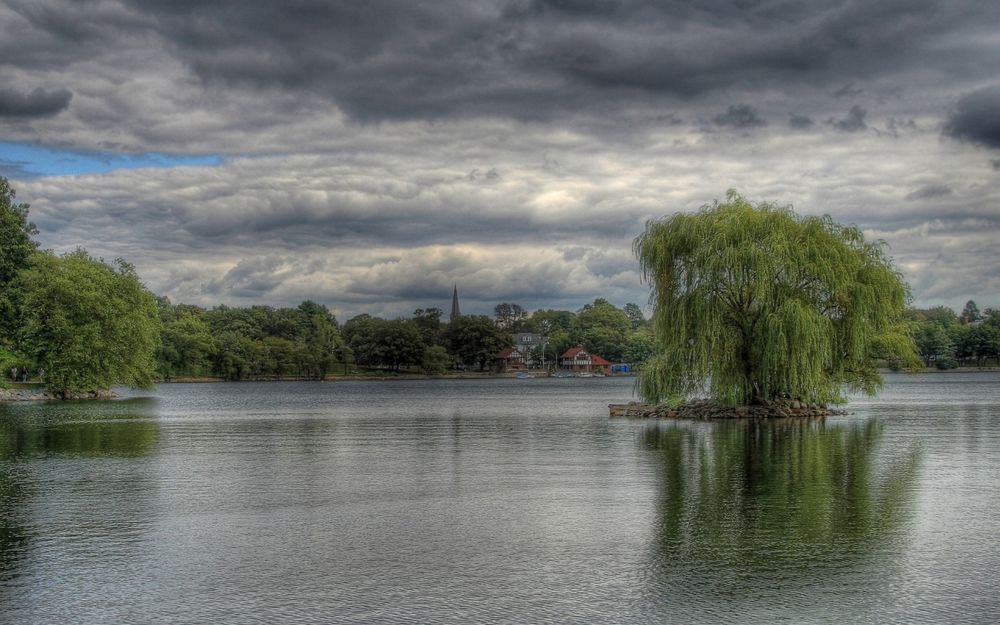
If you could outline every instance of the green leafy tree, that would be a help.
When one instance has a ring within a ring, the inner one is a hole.
[[[15,190],[11,188],[6,178],[0,177],[0,343],[10,347],[16,328],[14,305],[8,286],[20,270],[24,269],[38,245],[31,237],[38,233],[37,227],[27,219],[29,204],[15,202]]]
[[[247,378],[257,373],[261,368],[261,362],[260,352],[255,341],[235,331],[224,331],[216,335],[218,346],[213,367],[213,371],[228,380],[239,380]]]
[[[959,325],[959,318],[951,308],[944,306],[938,306],[926,309],[919,309],[909,308],[905,313],[903,317],[911,321],[935,323],[944,327],[949,327]]]
[[[553,365],[558,366],[560,357],[569,349],[575,345],[568,330],[560,328],[553,330],[549,335],[549,342],[546,351],[546,360]]]
[[[569,332],[576,314],[570,311],[562,310],[547,309],[535,311],[529,319],[531,330],[535,332],[539,332],[543,334],[549,334],[561,329]]]
[[[478,366],[479,370],[485,370],[487,364],[491,363],[499,351],[513,344],[511,336],[497,327],[489,317],[472,315],[468,316],[464,315],[450,322],[447,332],[449,350],[459,361],[468,365]]]
[[[213,335],[218,337],[227,332],[232,333],[251,340],[260,340],[265,335],[257,317],[247,308],[232,308],[225,305],[221,305],[205,313],[205,320],[211,329]]]
[[[376,350],[378,364],[390,367],[394,371],[399,372],[401,368],[421,363],[426,347],[416,326],[407,320],[398,319],[389,321],[380,320],[374,332],[374,342]]]
[[[371,367],[379,364],[380,356],[375,343],[375,331],[377,326],[385,320],[374,318],[367,314],[361,314],[352,318],[345,323],[343,330],[343,336],[355,359],[355,363],[362,366]]]
[[[955,360],[956,352],[955,342],[945,326],[932,322],[925,322],[919,324],[916,330],[913,334],[916,347],[920,356],[928,367],[933,366],[938,362],[950,363]]]
[[[299,375],[305,375],[320,380],[324,378],[336,360],[336,354],[343,354],[344,342],[337,326],[337,321],[325,306],[309,301],[305,301],[297,307],[299,329],[297,339],[303,362]]]
[[[424,351],[421,363],[421,367],[425,374],[441,374],[446,372],[449,368],[453,360],[451,356],[444,347],[437,345],[432,345],[427,347]]]
[[[959,317],[959,321],[963,324],[969,324],[980,320],[982,317],[977,305],[973,300],[968,300],[965,305],[962,312]]]
[[[520,325],[528,316],[526,311],[519,304],[505,303],[495,305],[494,312],[497,327],[504,330],[511,331]]]
[[[423,309],[416,309],[413,314],[412,321],[416,326],[420,332],[424,343],[429,346],[436,345],[440,345],[442,340],[443,327],[441,321],[443,314],[443,310],[439,308],[431,308]]]
[[[298,345],[294,341],[276,336],[267,336],[261,341],[263,348],[264,360],[260,374],[270,376],[300,375],[302,366]]]
[[[988,359],[1000,359],[1000,328],[985,323],[965,327],[956,346],[960,358],[973,360],[977,366],[985,366]]]
[[[154,352],[159,343],[160,323],[155,298],[141,283],[133,267],[121,259],[110,266],[80,250],[60,257],[36,252],[11,285],[17,302],[20,351],[46,370],[45,381],[49,388],[63,392],[96,391],[118,384],[147,388],[154,383],[156,366]]]
[[[622,310],[628,318],[631,324],[633,330],[637,330],[647,325],[647,321],[640,307],[635,303],[626,303]]]
[[[33,252],[37,249],[38,245],[31,237],[39,233],[34,224],[27,219],[29,207],[28,203],[15,203],[15,190],[11,188],[6,178],[0,176],[0,288],[4,287],[14,279],[18,271],[26,267]]]
[[[407,320],[400,319],[389,321],[364,314],[353,318],[345,324],[343,334],[348,346],[352,351],[358,364],[369,367],[388,367],[395,371],[399,371],[403,367],[421,363],[426,346],[417,325]]]
[[[623,360],[628,363],[632,364],[634,368],[641,368],[644,363],[656,353],[656,344],[652,333],[647,329],[644,328],[631,334],[627,340],[623,352]]]
[[[714,400],[733,405],[788,396],[822,403],[842,401],[842,384],[873,394],[883,382],[876,369],[876,358],[895,357],[915,361],[912,342],[901,320],[908,297],[908,288],[879,243],[867,243],[858,227],[837,225],[830,217],[800,217],[789,208],[765,203],[753,204],[731,190],[725,203],[704,206],[696,214],[680,214],[650,223],[634,244],[645,279],[650,282],[654,327],[658,350],[642,371],[638,390],[649,401],[679,401],[689,395],[707,390]]]
[[[201,376],[210,374],[218,347],[217,341],[211,334],[209,327],[201,317],[187,309],[178,307],[162,323],[161,345],[157,351],[158,366],[161,377],[170,378],[179,375]]]
[[[624,346],[632,329],[632,323],[626,313],[602,298],[598,298],[591,304],[585,305],[576,315],[571,326],[570,335],[574,343],[585,346],[590,353],[599,355],[611,361],[618,361],[622,359]]]

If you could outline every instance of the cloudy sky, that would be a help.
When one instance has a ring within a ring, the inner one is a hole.
[[[326,304],[343,319],[359,312],[403,316],[419,306],[449,307],[452,285],[458,283],[466,312],[489,312],[497,302],[573,309],[600,296],[619,304],[647,301],[630,245],[648,219],[697,208],[736,188],[752,199],[792,203],[800,213],[831,215],[887,242],[919,305],[1000,304],[1000,4],[992,0],[592,0],[402,1],[0,0],[0,169],[31,207],[43,246],[62,252],[81,246],[103,257],[132,260],[151,289],[180,303],[293,305],[307,298]]]

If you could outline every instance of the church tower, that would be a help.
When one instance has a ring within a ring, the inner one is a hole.
[[[453,298],[450,318],[451,322],[461,316],[457,289],[457,283],[454,288]]]

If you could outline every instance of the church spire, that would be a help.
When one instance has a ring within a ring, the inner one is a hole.
[[[451,311],[450,320],[454,320],[460,316],[461,316],[457,289],[457,283],[454,288],[453,298]]]

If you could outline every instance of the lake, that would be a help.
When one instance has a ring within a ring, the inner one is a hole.
[[[0,623],[569,623],[1000,623],[1000,372],[887,375],[887,387],[878,398],[853,398],[847,416],[819,420],[758,422],[651,422],[608,419],[607,404],[632,399],[630,379],[431,380],[385,382],[174,384],[117,401],[0,405]]]

